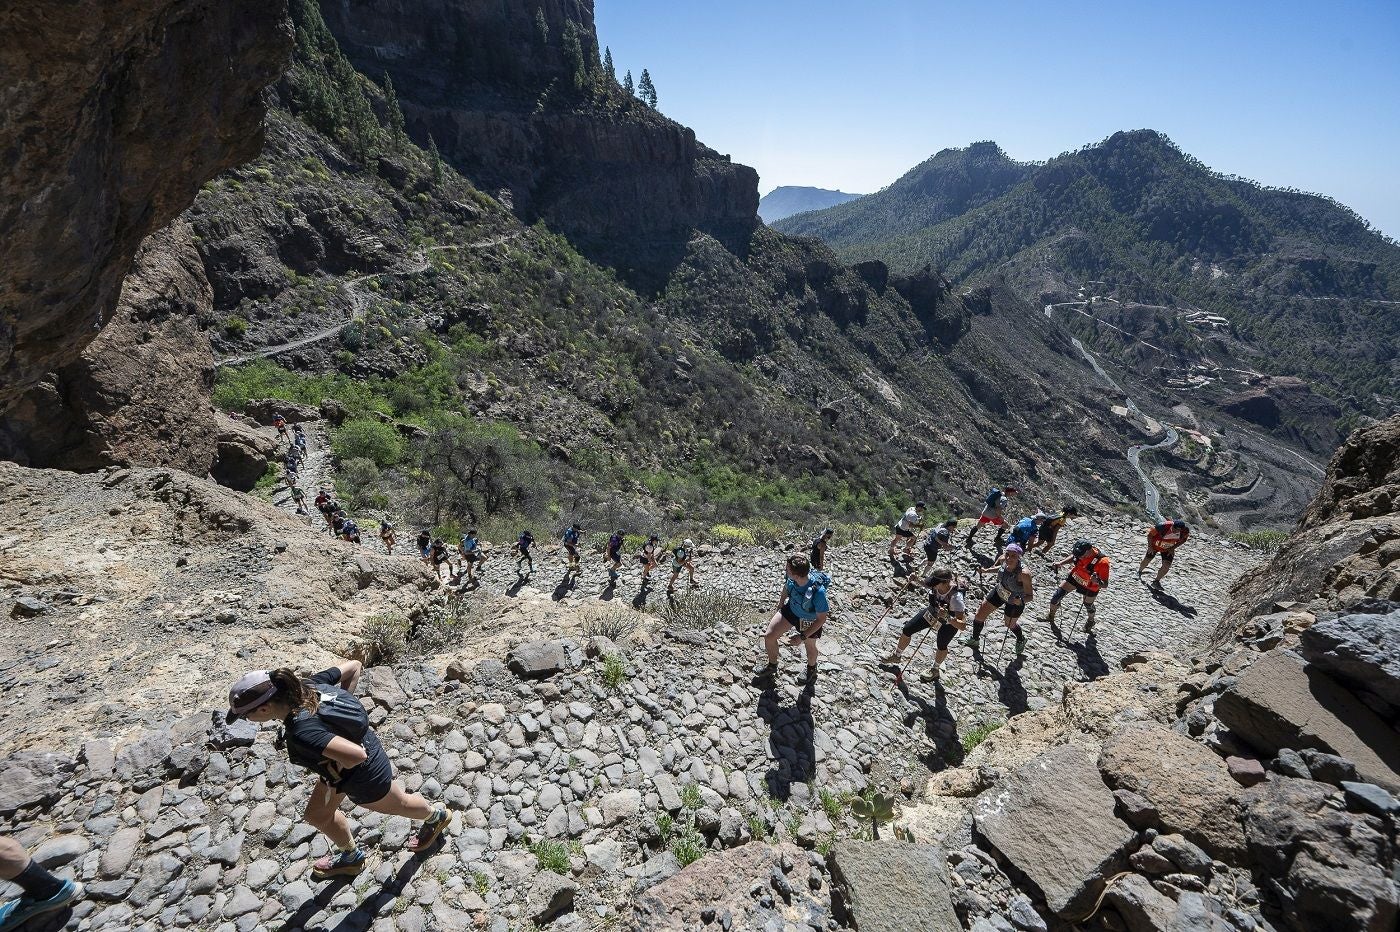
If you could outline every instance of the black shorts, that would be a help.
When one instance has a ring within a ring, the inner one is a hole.
[[[931,627],[931,622],[929,619],[929,611],[925,609],[920,611],[906,622],[902,629],[902,635],[911,637],[919,632],[927,629]]]
[[[934,562],[941,548],[936,544],[924,544],[923,549],[929,562]]]
[[[620,551],[608,551],[606,555],[605,560],[609,562],[614,562],[621,563],[622,559]]]
[[[367,759],[344,774],[339,783],[333,786],[337,791],[346,795],[356,804],[374,803],[389,794],[394,775],[393,767],[373,729],[367,731],[361,743],[367,754]]]
[[[1020,616],[1025,610],[1025,604],[1016,602],[1007,602],[1002,599],[997,591],[994,590],[987,596],[986,601],[994,607],[1003,609],[1006,619],[1014,619]]]
[[[787,621],[800,631],[803,630],[804,626],[812,624],[816,619],[809,620],[805,622],[792,610],[789,604],[785,603],[779,611],[782,618]],[[814,640],[821,637],[824,626],[811,635],[808,638]]]
[[[1173,561],[1174,555],[1174,550],[1158,550],[1149,549],[1147,559],[1149,560],[1155,556],[1160,556],[1164,567],[1169,567]]]
[[[1070,577],[1067,581],[1076,592],[1088,599],[1092,599],[1096,597],[1098,593],[1074,579]]]
[[[474,551],[470,551],[461,555],[463,560],[468,563],[474,563],[480,561],[482,558],[478,552]]]
[[[568,544],[567,543],[563,545],[568,554],[572,557],[577,557],[577,550],[576,545]]]
[[[824,556],[815,548],[810,551],[809,560],[811,567],[819,570],[823,569]]]
[[[911,538],[915,536],[913,531],[903,529],[900,525],[896,524],[891,528],[896,536],[902,538]]]

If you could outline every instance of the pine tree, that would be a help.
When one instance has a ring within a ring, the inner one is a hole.
[[[638,86],[638,92],[641,99],[654,109],[657,107],[657,92],[651,77],[647,69],[643,69]]]
[[[610,48],[609,46],[605,51],[604,61],[603,65],[605,73],[610,80],[615,83],[617,79],[614,62]]]
[[[588,76],[579,29],[574,22],[570,21],[565,24],[562,42],[566,60],[575,90],[582,91],[587,84]]]
[[[628,95],[635,95],[635,90],[634,83],[631,71],[628,70],[625,75],[623,82],[623,87]]]
[[[396,92],[389,75],[385,72],[383,78],[386,114],[391,142],[396,145],[400,144],[406,139],[405,120]]]
[[[434,185],[438,186],[442,184],[444,176],[443,162],[437,145],[433,136],[429,134],[428,148]]]
[[[542,45],[548,45],[549,41],[549,27],[542,8],[538,6],[535,18],[535,25],[539,40]]]

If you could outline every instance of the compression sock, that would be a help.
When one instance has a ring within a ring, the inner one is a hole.
[[[1050,599],[1050,604],[1053,606],[1057,606],[1062,600],[1065,597],[1066,593],[1064,589],[1057,589]]]
[[[63,889],[64,882],[43,868],[38,863],[31,859],[23,871],[12,880],[24,891],[26,897],[41,902],[51,899]]]

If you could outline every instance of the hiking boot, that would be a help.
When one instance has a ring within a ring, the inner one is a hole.
[[[37,900],[24,896],[0,906],[0,932],[9,932],[20,928],[37,916],[63,908],[80,898],[84,892],[83,885],[71,880],[64,880],[61,889],[51,897],[44,900]]]
[[[352,850],[329,853],[314,862],[312,870],[313,879],[322,880],[338,877],[350,877],[359,875],[367,865],[367,854],[358,847]]]
[[[921,674],[920,679],[924,682],[938,682],[941,678],[941,671],[939,666],[935,666]]]
[[[1091,611],[1086,614],[1085,621],[1083,627],[1084,631],[1089,631],[1094,627],[1095,621],[1095,613]]]
[[[776,662],[772,663],[763,662],[755,666],[753,681],[756,684],[771,684],[776,676],[778,666]]]
[[[1027,640],[1025,633],[1019,627],[1013,632],[1015,640],[1015,652],[1017,656],[1022,655],[1025,651]]]
[[[880,659],[880,664],[889,664],[898,665],[902,664],[902,655],[898,653],[895,653]]]
[[[810,665],[805,667],[804,673],[798,677],[798,684],[802,686],[814,685],[817,678],[817,673],[818,667],[815,665]]]

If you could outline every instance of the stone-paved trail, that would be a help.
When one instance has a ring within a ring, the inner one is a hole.
[[[172,713],[171,726],[132,735],[95,735],[84,746],[0,761],[0,831],[36,849],[43,861],[90,884],[91,895],[66,920],[68,929],[149,930],[183,928],[220,932],[425,932],[485,928],[500,932],[551,922],[559,930],[617,928],[636,892],[677,872],[683,859],[764,837],[818,848],[857,829],[838,801],[873,784],[919,794],[929,773],[958,762],[969,728],[1058,699],[1061,684],[1116,670],[1124,654],[1146,648],[1182,649],[1215,625],[1231,579],[1260,558],[1228,542],[1195,537],[1176,565],[1178,608],[1157,603],[1134,577],[1141,536],[1136,524],[1113,518],[1079,522],[1066,537],[1095,536],[1116,559],[1115,583],[1103,597],[1096,636],[1071,638],[1033,620],[1025,658],[996,657],[999,628],[990,626],[980,659],[959,639],[942,684],[923,683],[913,674],[897,689],[892,672],[855,653],[893,586],[882,543],[832,548],[836,614],[822,643],[823,667],[814,689],[798,687],[799,658],[787,651],[775,685],[751,682],[761,622],[777,597],[781,548],[705,548],[697,564],[703,591],[720,589],[749,608],[734,625],[697,615],[648,619],[620,646],[603,640],[562,640],[542,622],[514,630],[512,651],[443,668],[444,662],[369,668],[359,691],[403,781],[454,812],[444,848],[421,860],[404,851],[408,821],[352,811],[357,837],[372,853],[373,867],[350,884],[316,884],[307,873],[309,860],[326,851],[326,840],[299,820],[311,785],[255,727],[213,725],[224,681]],[[552,547],[540,547],[533,580],[520,581],[501,547],[485,565],[482,589],[461,596],[486,625],[502,605],[521,607],[515,618],[546,619],[531,606],[597,617],[611,604],[631,615],[664,605],[667,570],[643,596],[635,563],[610,593],[599,554],[588,553],[576,587],[559,587],[564,564]],[[822,857],[813,850],[809,867],[817,883],[789,897],[755,896],[735,928],[843,928],[829,909]],[[1037,607],[1049,596],[1049,574],[1041,570]],[[891,615],[907,618],[918,602],[911,595]]]

